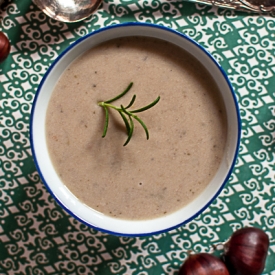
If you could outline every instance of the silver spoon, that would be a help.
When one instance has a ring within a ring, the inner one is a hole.
[[[76,22],[82,20],[86,18],[96,11],[99,6],[103,0],[34,0],[34,3],[46,14],[50,17],[56,20],[64,22]]]

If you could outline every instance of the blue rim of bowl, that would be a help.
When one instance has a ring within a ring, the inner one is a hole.
[[[42,181],[45,185],[50,193],[64,210],[77,220],[86,225],[96,230],[106,233],[119,236],[132,237],[150,236],[152,235],[164,233],[177,228],[191,221],[206,210],[212,203],[217,197],[225,186],[229,179],[231,175],[235,165],[238,155],[240,143],[241,135],[241,122],[240,113],[236,96],[234,90],[230,81],[227,75],[223,69],[210,53],[197,42],[192,39],[186,35],[178,31],[171,29],[167,27],[154,24],[150,23],[132,22],[128,22],[104,27],[94,31],[80,38],[73,43],[64,50],[54,61],[50,66],[39,85],[36,93],[34,99],[31,112],[30,121],[30,140],[32,153],[35,165]],[[220,188],[208,203],[190,218],[180,223],[168,228],[157,231],[144,233],[126,233],[116,232],[100,228],[90,224],[84,221],[76,215],[61,202],[55,195],[51,190],[44,177],[40,169],[36,156],[33,144],[33,116],[36,105],[36,102],[39,96],[42,87],[47,77],[55,65],[62,57],[74,47],[81,42],[86,39],[98,33],[115,28],[128,27],[131,26],[140,26],[153,28],[160,29],[170,32],[179,36],[187,40],[192,43],[207,55],[217,67],[219,69],[227,83],[227,84],[230,89],[232,97],[234,101],[235,111],[237,116],[238,122],[238,131],[237,142],[236,146],[233,160],[231,166],[225,179]]]

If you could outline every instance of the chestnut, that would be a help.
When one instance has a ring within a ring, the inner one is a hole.
[[[225,265],[220,259],[216,257],[211,254],[205,253],[200,253],[196,254],[190,254],[181,267],[179,272],[178,275],[210,275],[208,274],[215,275],[229,275],[229,273]]]
[[[229,271],[237,275],[260,275],[264,269],[267,254],[269,245],[269,239],[266,233],[260,229],[253,227],[247,227],[238,230],[234,232],[228,242],[225,243],[224,248],[224,259]]]
[[[10,47],[11,49],[10,43],[6,35],[2,32],[0,32],[0,63],[6,59],[10,52]]]

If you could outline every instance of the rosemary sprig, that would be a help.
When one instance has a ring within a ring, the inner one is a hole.
[[[109,122],[109,108],[111,108],[117,111],[121,116],[125,125],[128,137],[124,144],[125,147],[128,144],[132,137],[134,129],[134,119],[140,123],[140,124],[143,128],[146,134],[146,138],[149,139],[149,133],[148,129],[146,125],[135,113],[137,113],[142,112],[151,108],[159,102],[160,98],[159,96],[158,98],[151,103],[141,108],[133,110],[130,111],[129,109],[134,103],[136,99],[136,95],[133,95],[133,96],[129,104],[125,107],[122,105],[119,107],[112,105],[111,103],[119,99],[129,92],[133,85],[132,81],[128,86],[122,93],[115,97],[109,100],[99,102],[98,105],[104,108],[105,112],[105,121],[104,128],[102,136],[103,138],[106,136],[108,128]]]

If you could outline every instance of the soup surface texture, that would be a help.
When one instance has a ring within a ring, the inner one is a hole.
[[[166,215],[179,209],[190,202],[204,190],[216,172],[223,154],[226,140],[226,123],[224,106],[218,95],[217,87],[208,73],[193,57],[178,47],[157,39],[141,37],[129,37],[109,41],[90,50],[73,62],[62,75],[52,95],[47,112],[46,129],[48,146],[53,163],[60,178],[72,193],[80,200],[91,207],[107,215],[128,219],[148,219]],[[111,110],[108,132],[105,138],[101,137],[103,132],[105,117],[104,109],[98,105],[98,102],[110,99],[122,92],[131,82],[135,83],[129,93],[112,103],[117,106],[128,104],[135,93],[137,98],[130,110],[145,106],[161,96],[159,103],[149,110],[138,114],[148,127],[150,138],[146,140],[145,132],[136,120],[132,139],[127,146],[123,146],[127,136],[124,123],[117,112]]]

